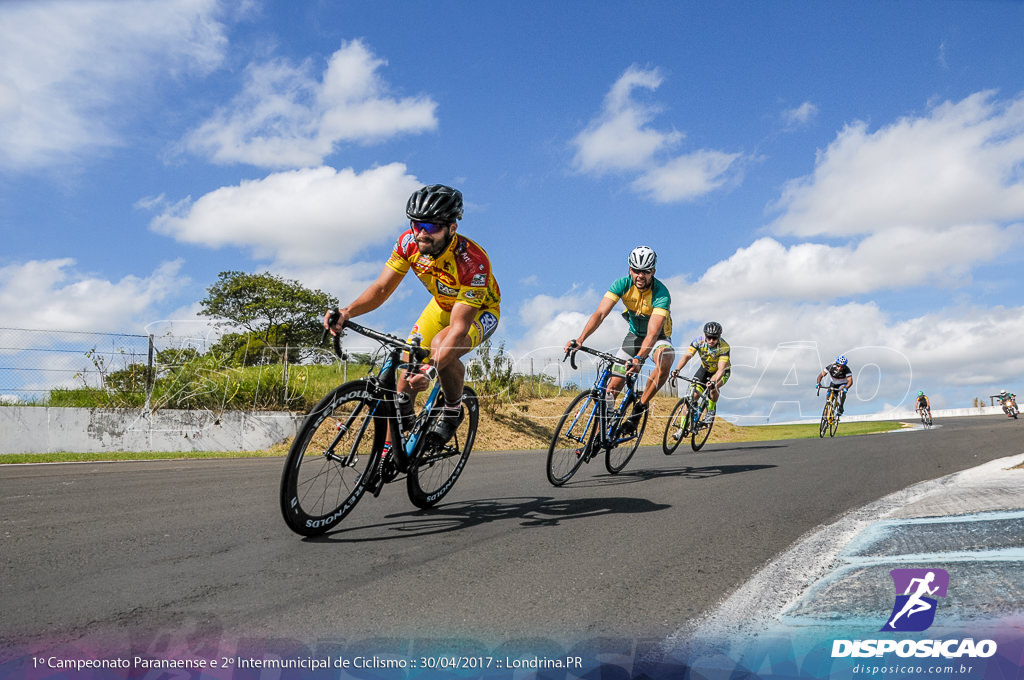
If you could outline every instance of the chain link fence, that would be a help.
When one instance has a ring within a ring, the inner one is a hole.
[[[344,381],[364,376],[378,348],[350,337],[346,343],[346,358],[340,362],[327,348],[277,347],[251,342],[226,348],[217,344],[222,336],[206,324],[194,328],[182,323],[160,322],[147,327],[155,332],[140,334],[46,330],[0,327],[0,404],[90,407],[172,408],[222,410],[308,410],[331,389]],[[514,403],[539,397],[546,398],[590,387],[597,376],[598,363],[580,357],[579,370],[573,371],[561,359],[559,347],[516,358],[503,353],[503,348],[482,347],[466,358],[467,378],[481,396],[497,402]],[[493,377],[506,372],[504,381]]]
[[[0,401],[7,403],[41,403],[47,401],[52,390],[100,389],[104,387],[105,375],[136,365],[146,366],[146,376],[153,377],[154,339],[152,335],[24,329],[0,327]]]
[[[322,349],[243,345],[229,354],[208,352],[220,337],[210,331],[189,333],[178,327],[158,333],[144,334],[63,331],[0,327],[0,404],[94,407],[190,408],[256,410],[302,410],[348,376],[350,362],[337,362],[332,354]],[[326,387],[309,389],[311,371],[318,371]]]

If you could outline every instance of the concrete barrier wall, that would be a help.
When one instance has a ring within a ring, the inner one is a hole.
[[[932,419],[950,417],[993,415],[1005,415],[1000,406],[982,406],[978,407],[951,409],[932,409]],[[847,422],[860,421],[878,421],[901,420],[920,421],[920,416],[915,410],[911,409],[894,411],[870,415],[843,415],[842,420]]]
[[[261,450],[285,441],[295,435],[303,415],[284,412],[221,412],[177,410],[104,409],[2,406],[0,410],[0,454],[65,452],[218,451]]]
[[[882,412],[873,414],[852,414],[848,412],[842,416],[842,422],[887,421],[896,421],[919,422],[921,418],[914,408]],[[951,417],[995,415],[1005,416],[1000,406],[982,406],[975,407],[952,409],[932,409],[933,421],[942,418]],[[759,422],[750,422],[736,423],[744,425],[777,424],[779,425],[816,423],[820,422],[820,416],[810,419],[806,419],[775,423]],[[727,420],[730,415],[724,414]]]

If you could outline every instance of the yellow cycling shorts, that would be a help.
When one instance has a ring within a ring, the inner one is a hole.
[[[418,334],[422,335],[421,346],[430,347],[435,336],[443,329],[450,325],[451,314],[440,307],[432,297],[413,327],[409,334],[408,341],[411,341],[414,335]],[[474,348],[491,336],[497,327],[500,313],[498,308],[477,310],[468,334],[470,343],[468,350]]]

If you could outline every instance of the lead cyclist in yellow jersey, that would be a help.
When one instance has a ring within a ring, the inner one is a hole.
[[[500,289],[492,273],[489,259],[485,251],[473,241],[456,232],[463,213],[462,192],[444,185],[429,185],[421,188],[410,196],[406,208],[411,227],[400,235],[383,270],[375,282],[347,306],[339,310],[340,315],[334,326],[328,326],[329,314],[324,317],[324,326],[334,334],[340,332],[348,319],[374,310],[390,297],[406,274],[412,270],[433,296],[410,332],[410,341],[416,333],[422,336],[421,344],[431,349],[430,361],[436,368],[444,396],[444,409],[432,432],[443,441],[449,440],[463,417],[461,401],[465,377],[465,368],[460,358],[493,334],[499,322]],[[411,393],[422,390],[427,384],[422,376],[407,377],[403,373],[397,385],[403,422],[410,422],[413,411]]]

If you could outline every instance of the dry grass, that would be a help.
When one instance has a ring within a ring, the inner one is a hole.
[[[481,410],[474,451],[495,451],[547,449],[557,422],[574,396],[570,394],[548,399],[534,399],[522,402],[501,404],[495,411]],[[745,442],[804,436],[817,437],[817,425],[738,427],[721,418],[717,418],[708,440],[708,444]],[[646,446],[661,446],[665,423],[677,401],[676,397],[655,397],[642,442]],[[898,424],[876,423],[855,423],[841,426],[839,434],[853,434],[899,428]],[[287,455],[290,440],[268,450],[269,455]]]
[[[575,394],[548,399],[536,399],[516,404],[503,405],[493,414],[482,411],[474,449],[489,451],[528,449],[546,449],[559,419]],[[674,397],[655,397],[641,445],[661,446],[665,422],[678,398]],[[742,429],[718,418],[707,443],[749,441]]]

